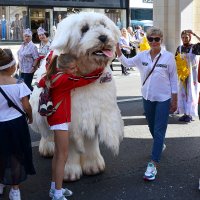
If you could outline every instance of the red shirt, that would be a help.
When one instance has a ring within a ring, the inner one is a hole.
[[[70,74],[64,74],[57,79],[52,85],[51,83],[50,93],[52,100],[54,106],[62,100],[62,102],[56,111],[56,112],[51,115],[47,117],[48,124],[51,126],[68,122],[72,121],[71,120],[71,90],[78,87],[84,86],[95,81],[97,79],[102,75],[102,70],[104,69],[98,69],[93,72],[84,76],[80,77],[77,77]],[[39,85],[39,87],[45,87],[45,83],[46,77],[44,77],[40,80]],[[51,77],[51,80],[55,78],[59,74],[56,74]]]

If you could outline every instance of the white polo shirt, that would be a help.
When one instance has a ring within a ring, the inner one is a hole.
[[[158,61],[156,65],[154,70],[144,85],[141,89],[142,95],[144,99],[152,101],[161,101],[159,102],[165,101],[171,98],[171,94],[177,93],[178,87],[177,88],[178,83],[177,72],[176,64],[174,55],[171,53],[167,51],[162,49],[160,53],[161,53],[161,56]],[[134,57],[127,59],[123,54],[118,58],[122,65],[128,68],[133,67],[137,67],[140,72],[142,84],[151,70],[159,55],[159,54],[155,57],[153,61],[151,60],[150,51],[151,50],[147,50],[139,53]]]

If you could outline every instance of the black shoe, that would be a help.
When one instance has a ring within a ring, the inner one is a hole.
[[[184,122],[185,122],[185,117],[186,119],[187,115],[184,115],[180,117],[179,120],[179,121]]]

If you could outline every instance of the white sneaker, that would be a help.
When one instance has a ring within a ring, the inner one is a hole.
[[[59,198],[55,198],[57,197],[53,196],[52,200],[68,200],[64,197],[66,196],[62,196]]]
[[[15,190],[11,189],[9,193],[9,199],[12,200],[21,200],[20,190]]]
[[[155,179],[157,172],[155,165],[151,162],[149,162],[147,166],[147,168],[145,172],[143,178],[145,179],[143,180],[151,181],[155,180]]]
[[[0,183],[0,194],[1,196],[4,192],[4,189],[5,185]]]
[[[62,194],[66,197],[74,195],[72,194],[74,193],[70,190],[66,188],[62,188]],[[54,189],[50,189],[49,192],[49,197],[53,198],[55,190]]]

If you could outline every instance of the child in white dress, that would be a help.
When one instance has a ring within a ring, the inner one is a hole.
[[[24,82],[18,80],[12,77],[12,76],[16,69],[16,63],[13,57],[12,53],[10,49],[0,49],[0,113],[0,184],[0,190],[2,194],[5,185],[10,185],[11,187],[9,194],[9,200],[21,200],[21,197],[19,188],[19,184],[27,178],[27,175],[31,175],[35,174],[35,171],[32,160],[32,151],[31,144],[30,135],[28,127],[28,123],[32,123],[32,109],[29,103],[28,96],[31,92]],[[12,102],[17,108],[13,107]]]

